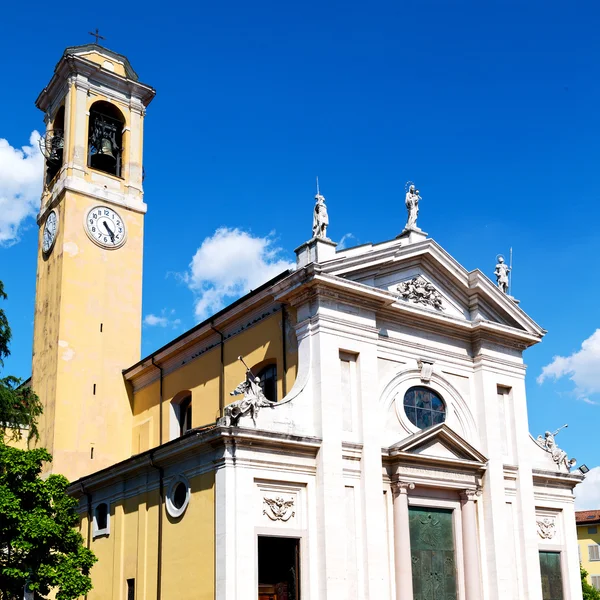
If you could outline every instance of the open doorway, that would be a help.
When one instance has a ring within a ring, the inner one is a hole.
[[[300,539],[294,538],[258,536],[258,600],[300,600],[300,575],[299,571],[300,559]]]

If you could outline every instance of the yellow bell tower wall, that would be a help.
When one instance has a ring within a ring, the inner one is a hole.
[[[35,103],[46,113],[47,132],[46,139],[47,170],[38,219],[39,233],[32,373],[32,386],[41,399],[45,410],[40,422],[40,443],[53,454],[52,470],[73,480],[131,456],[132,409],[121,371],[140,359],[144,205],[142,185],[143,116],[155,91],[131,78],[136,75],[129,66],[129,76],[120,74],[115,65],[130,64],[123,57],[94,45],[106,68],[84,57],[90,55],[89,46],[68,49],[57,66],[53,78]],[[52,212],[59,224],[50,248],[45,247]],[[62,128],[56,128],[59,113]]]

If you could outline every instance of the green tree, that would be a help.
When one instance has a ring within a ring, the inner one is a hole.
[[[67,494],[68,480],[62,475],[51,475],[46,478],[41,477],[43,464],[52,460],[51,455],[43,448],[23,450],[7,445],[6,440],[19,439],[23,426],[29,429],[29,439],[37,438],[37,418],[41,413],[41,403],[33,391],[14,377],[0,378],[0,600],[22,599],[25,584],[39,596],[47,596],[52,590],[58,600],[72,600],[85,594],[92,588],[89,572],[96,559],[92,552],[83,545],[83,538],[75,528],[78,523],[77,507],[78,501]],[[0,367],[8,354],[11,332],[5,313],[0,308]],[[0,281],[0,300],[7,297]]]
[[[0,379],[0,437],[7,436],[12,439],[21,438],[23,429],[28,429],[28,440],[38,437],[37,420],[42,413],[42,406],[38,397],[28,385],[23,385],[21,380],[13,376],[8,376]],[[4,310],[0,308],[0,368],[4,367],[4,359],[10,354],[9,345],[11,337],[11,330]],[[0,280],[0,300],[7,299],[3,284]]]
[[[600,592],[588,583],[587,578],[588,573],[580,564],[580,570],[583,596],[583,600],[600,600]]]

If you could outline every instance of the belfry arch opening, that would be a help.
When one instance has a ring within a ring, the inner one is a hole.
[[[65,110],[63,105],[57,111],[51,126],[46,135],[45,143],[47,151],[46,158],[46,184],[49,184],[59,171],[63,164],[64,140],[64,122]]]
[[[125,125],[125,120],[118,108],[106,101],[98,101],[93,104],[90,109],[88,132],[88,166],[93,169],[107,173],[121,178],[123,150],[123,133]]]

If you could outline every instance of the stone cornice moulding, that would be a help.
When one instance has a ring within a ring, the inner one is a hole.
[[[284,457],[289,455],[315,459],[323,441],[320,438],[287,434],[271,431],[241,428],[232,429],[225,427],[215,426],[200,431],[192,430],[184,436],[155,448],[72,482],[68,489],[68,493],[78,498],[86,491],[92,491],[117,482],[122,482],[145,472],[152,472],[153,465],[159,465],[166,468],[188,457],[198,457],[199,451],[207,457],[208,471],[215,470],[223,463],[230,448],[239,447],[271,451]]]
[[[73,54],[63,56],[57,65],[50,81],[37,98],[35,104],[41,110],[46,112],[50,102],[60,88],[64,80],[68,79],[73,74],[82,75],[94,81],[94,87],[103,85],[122,94],[127,98],[132,96],[138,98],[145,106],[149,105],[157,92],[150,86],[102,68],[99,64],[79,56]]]
[[[518,341],[520,347],[526,348],[539,342],[543,334],[526,330],[503,324],[484,320],[470,321],[456,317],[403,301],[394,293],[339,277],[315,272],[311,280],[304,283],[313,287],[313,294],[319,294],[323,286],[346,291],[346,297],[360,298],[363,303],[365,299],[369,298],[374,302],[379,303],[380,309],[386,308],[387,315],[394,314],[390,309],[396,310],[396,315],[404,313],[410,314],[415,319],[438,324],[438,328],[453,328],[467,332],[478,332],[485,337],[487,333],[503,341],[505,345],[511,338]],[[294,304],[299,304],[285,293],[279,293],[276,297]],[[299,289],[295,286],[293,295],[297,297]],[[309,294],[304,300],[313,299]],[[489,281],[490,286],[494,285]]]
[[[172,359],[177,355],[178,359],[193,346],[195,351],[189,353],[190,357],[197,351],[195,345],[200,344],[215,334],[213,326],[226,336],[243,324],[252,314],[269,310],[273,314],[281,308],[281,303],[273,301],[270,287],[258,292],[251,293],[244,301],[234,306],[226,307],[223,314],[219,315],[213,319],[208,319],[200,328],[193,328],[129,368],[125,370],[124,375],[126,379],[131,381],[140,376],[142,372],[152,368],[152,357],[159,366]],[[276,306],[278,310],[273,310]]]
[[[73,177],[72,176],[59,179],[54,185],[51,196],[41,208],[37,218],[38,225],[40,226],[48,212],[62,201],[65,192],[70,191],[93,199],[99,202],[120,207],[142,214],[147,213],[147,205],[137,197],[119,192],[103,188],[99,185],[90,183],[79,177]]]
[[[418,256],[423,258],[428,256],[444,269],[445,273],[459,285],[468,296],[482,294],[492,307],[497,306],[523,328],[533,333],[541,338],[546,332],[520,308],[494,285],[492,281],[478,269],[469,272],[431,238],[422,242],[406,245],[399,243],[387,245],[379,252],[366,247],[362,253],[347,258],[342,251],[342,256],[326,264],[323,271],[336,276],[340,273],[351,273],[372,268],[387,262],[403,263]]]
[[[580,475],[575,472],[571,473],[558,472],[541,469],[533,468],[532,471],[533,482],[534,486],[546,487],[551,486],[556,488],[558,487],[572,490],[575,486],[582,482],[585,478],[583,475]]]

